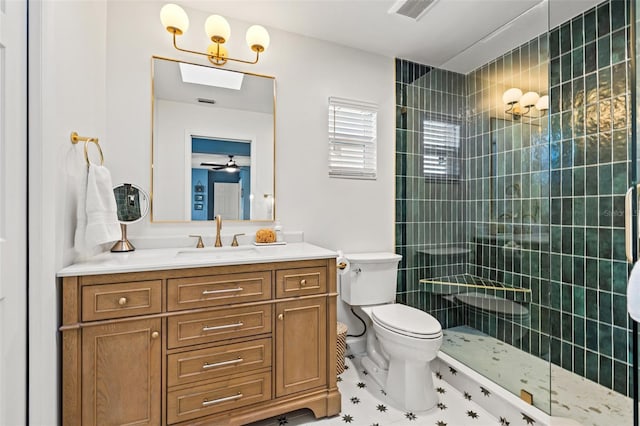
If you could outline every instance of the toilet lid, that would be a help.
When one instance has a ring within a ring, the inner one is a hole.
[[[372,320],[380,326],[392,331],[405,335],[418,338],[434,338],[440,336],[442,331],[441,324],[433,317],[424,311],[401,304],[396,303],[377,307],[372,310]]]

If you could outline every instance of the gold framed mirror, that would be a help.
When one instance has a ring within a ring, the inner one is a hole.
[[[245,73],[153,56],[151,61],[152,105],[151,222],[184,222],[213,220],[219,213],[224,220],[240,221],[275,221],[275,77]]]

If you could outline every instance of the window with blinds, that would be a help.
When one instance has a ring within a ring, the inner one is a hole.
[[[423,173],[426,178],[430,178],[448,180],[458,180],[460,177],[460,160],[459,156],[460,146],[460,125],[454,123],[431,120],[423,120]]]
[[[329,101],[328,122],[329,146],[329,177],[368,179],[376,179],[377,165],[376,151],[377,137],[377,105],[368,103],[331,97]]]

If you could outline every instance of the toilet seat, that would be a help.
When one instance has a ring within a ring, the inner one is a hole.
[[[419,339],[439,339],[442,335],[442,331],[441,324],[433,317],[424,311],[401,304],[390,304],[374,307],[371,311],[371,319],[377,325],[392,332],[406,336]]]

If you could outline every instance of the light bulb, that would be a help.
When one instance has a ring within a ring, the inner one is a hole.
[[[511,88],[504,92],[504,93],[502,98],[504,103],[508,105],[514,104],[518,102],[518,101],[522,96],[523,95],[521,90],[517,88]]]
[[[543,112],[549,109],[549,99],[548,95],[546,95],[539,98],[535,105],[535,108]]]
[[[224,43],[229,40],[230,34],[230,26],[226,19],[219,15],[212,15],[207,18],[205,25],[205,30],[207,35],[211,40],[215,42]]]
[[[246,36],[246,40],[249,47],[253,50],[257,52],[261,52],[266,50],[270,43],[270,37],[268,31],[263,27],[259,25],[252,25],[247,31]]]
[[[528,108],[533,106],[537,103],[539,99],[539,95],[535,92],[527,92],[520,98],[519,102],[524,108]]]
[[[185,11],[179,6],[175,4],[166,4],[161,8],[160,15],[161,21],[164,27],[170,32],[180,35],[186,32],[189,26],[189,19]]]

